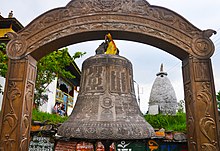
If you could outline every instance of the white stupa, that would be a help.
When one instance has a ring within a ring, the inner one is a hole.
[[[167,73],[163,71],[163,64],[161,64],[160,72],[157,74],[155,75],[157,76],[153,84],[151,91],[149,102],[149,107],[148,114],[167,114],[172,115],[176,114],[177,106],[177,101],[175,92],[173,87],[170,81],[167,76]]]

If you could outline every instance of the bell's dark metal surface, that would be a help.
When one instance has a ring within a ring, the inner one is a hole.
[[[73,111],[68,120],[61,125],[58,130],[58,135],[69,138],[96,139],[141,139],[148,138],[154,135],[154,131],[152,127],[143,117],[138,106],[135,95],[133,81],[133,76],[132,65],[130,61],[123,57],[116,55],[112,55],[100,54],[91,57],[85,60],[82,67],[82,74],[80,86],[80,91],[76,103],[75,107]]]

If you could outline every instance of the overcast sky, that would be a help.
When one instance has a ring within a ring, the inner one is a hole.
[[[159,49],[140,43],[123,41],[118,40],[114,42],[120,50],[120,55],[121,55],[127,58],[132,62],[134,71],[134,79],[139,85],[140,89],[140,93],[141,109],[144,114],[148,109],[148,102],[151,88],[156,77],[156,75],[159,71],[160,65],[162,62],[164,65],[164,70],[168,73],[168,77],[170,80],[176,92],[177,99],[178,101],[184,99],[183,84],[181,66],[181,61],[173,56]],[[220,91],[220,35],[219,37],[220,30],[220,0],[151,0],[147,1],[152,5],[156,5],[168,8],[176,12],[185,18],[201,30],[212,29],[216,30],[219,33],[211,38],[215,44],[216,50],[212,57],[213,67],[213,75],[214,73],[216,91]],[[71,0],[0,0],[0,12],[3,17],[7,17],[9,12],[13,10],[15,17],[25,26],[35,18],[45,12],[51,9],[64,6]],[[71,54],[77,51],[84,51],[88,53],[81,59],[76,60],[77,64],[81,69],[81,64],[84,60],[90,56],[95,54],[94,51],[102,41],[91,41],[73,45],[68,47]]]

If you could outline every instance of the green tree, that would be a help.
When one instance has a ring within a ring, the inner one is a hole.
[[[180,100],[178,103],[178,106],[177,111],[180,113],[184,113],[185,109],[185,101],[184,100]]]
[[[216,96],[217,100],[218,111],[219,109],[220,111],[220,91],[219,91]]]
[[[217,100],[220,101],[220,90],[217,94]]]
[[[0,76],[5,77],[6,77],[7,69],[7,63],[8,59],[6,55],[6,44],[2,43],[0,45]]]
[[[0,76],[5,78],[6,77],[7,69],[8,68],[7,63],[8,59],[6,53],[6,44],[2,43],[0,43]],[[2,85],[0,83],[0,93],[3,93]]]
[[[65,70],[65,67],[70,65],[74,59],[82,57],[85,53],[86,52],[77,52],[71,57],[68,52],[68,49],[66,48],[63,49],[55,51],[44,57],[38,62],[37,67],[37,77],[35,85],[35,96],[34,101],[36,106],[42,105],[44,102],[48,100],[47,92],[49,92],[48,86],[58,75],[63,77],[72,79],[76,77],[70,73],[72,72],[70,72]]]
[[[65,70],[65,67],[70,65],[74,59],[82,57],[85,53],[86,52],[77,52],[71,57],[68,52],[68,48],[63,48],[65,49],[58,50],[53,52],[39,60],[37,64],[37,75],[35,85],[35,89],[34,102],[37,108],[44,103],[48,98],[46,91],[47,92],[49,91],[48,86],[58,75],[63,77],[65,78],[69,78],[71,79],[76,77],[70,73],[71,72]],[[3,42],[0,46],[0,76],[2,77],[6,77],[7,69],[7,63],[8,59],[6,55],[6,46]],[[0,91],[2,94],[2,87],[0,84]]]

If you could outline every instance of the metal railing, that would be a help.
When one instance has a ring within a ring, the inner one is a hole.
[[[67,102],[66,103],[69,107],[73,107],[74,97],[73,97],[68,94],[64,92],[59,89],[56,89],[56,101],[57,101],[61,103],[65,103],[64,100],[66,96],[67,98]]]

